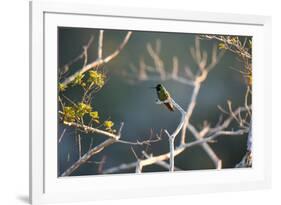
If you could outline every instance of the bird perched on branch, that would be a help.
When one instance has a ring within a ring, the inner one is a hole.
[[[158,84],[156,87],[152,87],[156,89],[157,93],[158,99],[163,102],[164,101],[166,101],[170,99],[171,97],[169,93],[162,84]],[[172,103],[170,102],[165,102],[164,104],[170,111],[174,111],[174,107]]]

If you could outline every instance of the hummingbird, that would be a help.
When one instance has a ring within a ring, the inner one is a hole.
[[[158,98],[161,101],[165,101],[171,98],[171,97],[169,93],[162,84],[158,84],[156,87],[152,87],[156,89]],[[172,103],[170,102],[168,102],[166,103],[163,104],[171,111],[174,111],[174,108]]]

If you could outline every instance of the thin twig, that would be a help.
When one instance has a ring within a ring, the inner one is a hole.
[[[78,128],[82,131],[86,132],[87,133],[95,133],[107,136],[113,139],[117,139],[118,137],[119,136],[110,132],[105,131],[95,128],[80,124],[81,123],[72,122],[68,122],[64,121],[64,124],[72,127]]]
[[[165,131],[169,138],[170,155],[170,167],[169,171],[172,172],[174,172],[174,148],[175,150],[174,144],[175,138],[169,134],[167,130],[165,130]]]
[[[94,38],[94,36],[91,36],[89,40],[86,45],[85,45],[82,47],[83,49],[82,53],[75,58],[73,59],[63,66],[65,68],[67,67],[68,68],[76,62],[81,59],[85,57],[85,50],[87,53],[87,51],[93,42]]]
[[[116,166],[118,167],[112,167],[108,169],[102,171],[104,172],[101,173],[105,174],[109,174],[119,172],[124,170],[135,169],[136,165],[137,167],[137,162],[131,162],[133,163],[124,164],[126,163]]]
[[[65,134],[66,130],[66,128],[65,128],[59,138],[59,141],[58,142],[60,143],[62,139]]]
[[[100,30],[99,35],[98,50],[98,59],[102,59],[103,44],[103,36],[104,30]]]
[[[186,129],[189,123],[190,119],[191,116],[195,107],[197,98],[200,88],[200,83],[198,83],[194,86],[192,96],[189,104],[187,110],[184,123],[181,136],[181,144],[184,144],[186,140]]]
[[[221,159],[220,159],[209,145],[205,142],[206,143],[202,143],[201,145],[204,150],[208,155],[213,162],[215,166],[217,169],[221,169],[222,167],[222,163]],[[208,132],[209,131],[209,127],[207,127],[204,129],[199,133],[193,125],[189,124],[188,127],[188,128],[191,132],[197,141],[198,140],[203,139]]]
[[[72,173],[83,164],[88,160],[94,155],[98,153],[115,142],[115,139],[108,139],[106,140],[100,144],[96,146],[90,150],[86,153],[80,158],[71,166],[64,172],[61,175],[61,177],[65,176],[69,176]]]
[[[170,135],[168,131],[166,130],[164,130],[167,135],[169,139],[170,157],[170,171],[173,172],[174,170],[174,142],[176,137],[182,128],[184,124],[186,118],[186,112],[171,98],[167,99],[169,100],[163,101],[157,101],[157,104],[167,103],[168,102],[172,103],[175,108],[179,110],[181,114],[181,118],[180,122],[177,127],[175,131]]]
[[[170,164],[164,161],[158,161],[160,162],[156,162],[156,164],[166,169],[170,170]],[[144,151],[142,151],[142,154],[147,158],[153,157],[151,156],[153,155],[149,155]],[[182,170],[174,166],[174,171],[180,171]]]
[[[249,128],[233,131],[227,131],[223,130],[225,129],[229,126],[233,119],[234,119],[232,115],[231,115],[226,119],[219,125],[214,128],[210,128],[207,133],[206,127],[204,131],[200,132],[198,132],[189,122],[188,128],[194,131],[190,131],[192,132],[196,131],[196,133],[201,133],[200,139],[197,135],[196,140],[192,142],[181,144],[177,147],[174,150],[173,158],[180,154],[185,150],[188,148],[199,145],[204,146],[203,144],[205,144],[212,141],[219,136],[223,135],[227,136],[228,135],[232,136],[235,135],[241,135],[245,133],[249,132]],[[132,168],[134,164],[137,168],[138,172],[141,172],[142,168],[146,166],[159,163],[161,161],[169,160],[171,156],[170,152],[167,153],[158,155],[159,156],[151,156],[147,159],[139,160],[136,162],[132,163],[131,162],[129,167],[125,164],[122,165],[122,170],[124,170],[128,167]],[[222,162],[219,158],[214,156],[213,156],[216,169],[221,169],[222,167]],[[244,107],[239,107],[234,111],[232,112],[236,115],[240,112],[244,112],[248,110]],[[112,173],[119,170],[120,166],[119,168],[112,168],[110,173]],[[203,137],[208,134],[208,136],[204,138]],[[251,106],[248,107],[251,108]]]
[[[82,74],[86,72],[95,67],[98,67],[103,65],[107,63],[116,57],[121,51],[125,46],[129,40],[132,34],[132,33],[130,30],[126,35],[122,42],[116,50],[112,53],[106,57],[102,59],[98,59],[94,61],[93,62],[88,64],[77,71],[77,72],[70,76],[65,79],[61,84],[65,86],[72,82],[77,76]]]
[[[80,159],[82,155],[81,142],[81,137],[79,133],[78,136],[78,149],[79,153],[79,157]]]
[[[147,44],[147,50],[149,54],[153,60],[155,65],[156,70],[159,72],[161,80],[164,80],[166,75],[165,72],[163,61],[161,59],[159,55],[159,53],[157,53],[157,51],[152,48],[151,44]]]
[[[121,132],[124,125],[124,123],[122,122],[119,129],[118,133],[117,138],[112,138],[108,139],[91,149],[80,158],[71,166],[64,172],[60,175],[63,177],[64,176],[68,176],[72,173],[83,164],[89,160],[92,156],[100,152],[105,148],[111,145],[117,141],[121,136]]]

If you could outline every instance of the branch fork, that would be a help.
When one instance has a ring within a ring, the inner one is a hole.
[[[169,167],[170,172],[173,172],[174,170],[174,156],[175,158],[174,151],[175,150],[174,143],[175,139],[178,134],[182,128],[184,124],[186,117],[186,112],[171,98],[167,99],[169,100],[162,101],[158,100],[157,99],[156,104],[171,103],[173,104],[176,109],[178,109],[181,114],[181,120],[175,131],[171,134],[165,129],[164,131],[167,135],[169,139],[170,157],[170,169]]]

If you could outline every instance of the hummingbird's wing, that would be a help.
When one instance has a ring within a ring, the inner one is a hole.
[[[172,103],[170,102],[166,103],[163,104],[171,111],[174,111],[174,107]],[[172,98],[171,97],[168,91],[166,90],[165,94],[165,98],[168,100]]]
[[[168,99],[170,96],[170,95],[167,90],[163,87],[162,90],[157,91],[157,95],[160,101],[164,101]]]
[[[169,93],[165,88],[163,85],[162,88],[163,89],[157,90],[157,94],[160,101],[165,101],[171,98]],[[174,111],[174,108],[172,103],[170,102],[168,102],[166,103],[163,104],[171,111]]]

